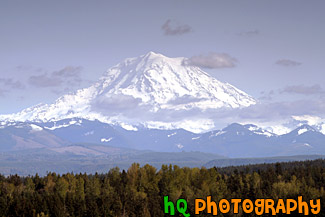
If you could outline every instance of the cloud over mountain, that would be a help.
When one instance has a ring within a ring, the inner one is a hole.
[[[216,53],[212,52],[206,55],[199,55],[190,57],[187,61],[184,62],[184,64],[197,66],[203,68],[215,69],[216,68],[231,68],[236,66],[237,62],[237,61],[233,56],[232,58],[229,54],[223,53]]]

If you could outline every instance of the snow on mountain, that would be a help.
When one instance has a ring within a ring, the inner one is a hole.
[[[325,123],[322,123],[319,127],[320,132],[324,134],[325,134]]]
[[[103,138],[102,137],[101,142],[109,142],[114,138],[111,137],[109,138]]]
[[[203,111],[207,109],[230,108],[240,108],[249,106],[257,103],[253,98],[244,92],[229,84],[221,82],[209,75],[198,67],[187,65],[187,59],[182,57],[176,58],[171,58],[151,52],[145,55],[134,58],[129,58],[117,65],[109,69],[96,83],[91,86],[63,96],[59,98],[52,104],[41,104],[25,109],[18,113],[7,115],[0,115],[0,120],[45,122],[54,121],[71,118],[82,118],[90,120],[99,120],[106,123],[117,123],[126,129],[131,130],[138,130],[132,125],[134,121],[129,121],[130,117],[135,118],[137,122],[152,128],[182,128],[183,120],[164,120],[164,115],[159,115],[160,120],[153,120],[143,119],[142,116],[151,117],[150,115],[168,111],[168,117],[175,112],[180,111],[187,111],[194,109]],[[189,130],[196,131],[207,130],[214,127],[210,120],[204,119],[197,119],[193,120],[186,116],[186,120],[198,124],[192,124]]]
[[[273,125],[267,126],[265,128],[266,130],[273,133],[274,134],[279,135],[283,135],[289,133],[291,130],[292,129],[280,124],[275,124],[277,125]]]
[[[42,131],[43,129],[43,128],[39,126],[34,124],[30,124],[30,128],[31,127],[33,131]]]
[[[184,129],[191,132],[196,133],[206,132],[214,128],[215,128],[214,121],[210,119],[196,119],[192,120],[188,117],[185,119],[183,119],[179,121],[168,122],[158,121],[148,121],[142,124],[147,128],[152,129],[170,130],[175,129]]]
[[[263,129],[255,125],[249,124],[245,125],[244,126],[244,127],[255,134],[259,135],[263,135],[267,137],[275,136],[276,134],[273,133],[268,131],[268,130]]]
[[[227,107],[236,108],[255,104],[255,100],[244,92],[227,83],[223,83],[212,77],[203,71],[198,67],[184,65],[186,58],[169,58],[159,54],[151,52],[138,58],[131,58],[126,60],[122,63],[108,70],[101,80],[101,88],[100,95],[105,94],[108,98],[112,95],[124,95],[139,99],[143,103],[152,105],[152,110],[165,109],[187,109],[195,107],[203,109]]]
[[[302,125],[293,131],[291,132],[293,132],[297,135],[301,135],[307,132],[317,132],[314,128],[306,124],[305,124],[303,125]]]
[[[53,130],[61,128],[63,128],[73,125],[81,125],[82,121],[83,120],[79,120],[77,121],[72,119],[72,120],[67,121],[69,122],[57,124],[55,121],[53,124],[53,126],[49,127],[44,127],[49,130]]]
[[[302,125],[307,124],[322,133],[325,134],[325,120],[320,117],[316,116],[307,115],[304,115],[300,116],[292,116],[293,119],[297,122],[298,122],[298,125]]]
[[[54,151],[58,153],[66,153],[80,155],[97,155],[97,151],[103,155],[102,151],[96,150],[92,147],[97,144],[103,147],[109,146],[111,147],[128,148],[140,150],[167,151],[201,151],[221,154],[225,156],[236,157],[273,156],[281,155],[310,154],[324,154],[325,150],[324,141],[325,135],[308,125],[302,125],[289,133],[279,136],[265,130],[256,125],[248,124],[244,125],[236,123],[231,124],[222,129],[198,134],[181,129],[166,130],[154,129],[149,129],[145,127],[139,127],[137,131],[124,129],[123,127],[104,123],[97,121],[91,121],[84,119],[79,119],[75,118],[51,122],[42,123],[36,122],[21,122],[11,123],[0,128],[0,150],[5,152],[41,149]],[[62,127],[51,128],[54,126],[64,126]]]

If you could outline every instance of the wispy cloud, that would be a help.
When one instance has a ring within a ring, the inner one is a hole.
[[[0,95],[1,97],[5,97],[8,93],[14,90],[22,90],[26,88],[24,84],[19,81],[15,80],[11,78],[0,78]]]
[[[292,60],[288,59],[281,59],[279,60],[274,63],[280,66],[289,67],[291,67],[298,66],[302,64],[302,63]]]
[[[82,80],[80,76],[81,71],[83,67],[80,67],[68,66],[64,68],[57,71],[54,71],[50,73],[45,73],[38,75],[34,75],[29,77],[28,82],[31,85],[35,87],[43,88],[48,87],[57,87],[65,85],[68,86],[78,86]]]
[[[132,96],[122,94],[118,94],[110,97],[105,97],[107,96],[100,97],[94,101],[92,103],[92,108],[95,110],[112,114],[113,113],[124,112],[129,110],[133,110],[139,106],[142,101],[141,99],[137,98],[135,98]]]
[[[180,24],[177,22],[169,19],[162,25],[161,29],[163,30],[164,35],[174,36],[177,35],[182,35],[188,33],[189,33],[193,30],[192,29],[189,25],[185,24]]]
[[[325,89],[321,86],[318,84],[310,85],[306,85],[301,84],[297,85],[288,85],[282,88],[270,90],[271,91],[262,91],[260,94],[262,95],[258,98],[261,102],[265,102],[262,104],[273,103],[284,97],[289,97],[289,99],[311,100],[315,100],[317,99],[325,101]]]
[[[194,102],[198,102],[203,101],[208,99],[204,98],[196,98],[192,96],[188,95],[185,94],[185,95],[179,97],[175,99],[168,101],[168,104],[175,105],[180,105],[189,103]]]
[[[297,94],[308,95],[315,95],[324,94],[325,92],[325,91],[319,84],[315,84],[315,85],[308,86],[302,85],[295,85],[287,86],[279,91],[281,93]]]
[[[70,66],[66,66],[66,67],[58,71],[55,71],[51,73],[53,74],[51,75],[60,77],[65,78],[79,78],[82,68],[83,67],[77,66],[78,67]]]
[[[92,110],[111,117],[118,117],[132,122],[136,120],[147,121],[154,121],[170,123],[180,121],[185,121],[190,117],[197,120],[203,119],[208,120],[217,120],[215,124],[222,125],[234,122],[243,123],[284,123],[292,119],[292,116],[300,116],[304,115],[319,116],[325,116],[325,99],[309,99],[290,101],[285,101],[261,103],[247,107],[235,109],[224,108],[220,109],[212,109],[202,110],[195,108],[184,110],[164,109],[160,109],[157,111],[153,111],[151,106],[147,104],[143,104],[140,99],[138,99],[128,96],[119,95],[111,98],[103,98],[92,103]],[[135,112],[140,115],[134,116]]]
[[[25,89],[25,85],[23,84],[19,81],[15,80],[11,78],[0,78],[0,84],[3,86],[7,87],[11,89]]]
[[[239,118],[248,120],[257,119],[261,121],[265,121],[280,120],[285,118],[289,118],[294,115],[325,115],[325,100],[318,100],[306,99],[304,100],[288,101],[268,103],[263,104],[259,104],[243,109],[238,113]]]
[[[197,66],[203,68],[215,69],[216,68],[231,68],[236,66],[237,61],[233,56],[232,58],[229,54],[223,53],[217,53],[211,52],[210,54],[204,55],[193,56],[191,57],[182,64]]]
[[[48,73],[43,73],[45,74],[30,76],[28,81],[30,85],[37,87],[53,87],[60,86],[63,82],[63,80],[61,78],[57,77],[51,77],[53,76],[46,74]]]
[[[259,97],[259,100],[265,100],[269,101],[272,100],[275,93],[275,91],[273,90],[269,90],[271,91],[266,92],[268,91],[262,91],[260,94],[263,96]]]

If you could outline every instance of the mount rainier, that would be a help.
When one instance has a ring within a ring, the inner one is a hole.
[[[56,121],[71,118],[82,118],[90,120],[98,120],[105,123],[121,125],[130,130],[136,130],[135,126],[140,124],[149,128],[169,129],[182,128],[195,132],[207,131],[214,127],[213,121],[203,117],[191,117],[191,111],[200,112],[210,109],[230,108],[241,108],[256,104],[256,100],[244,92],[229,84],[219,81],[198,67],[187,64],[188,60],[182,57],[178,58],[170,58],[154,52],[150,52],[142,56],[134,58],[128,58],[121,63],[111,68],[94,84],[87,88],[81,89],[73,93],[62,96],[52,104],[40,104],[15,114],[5,115],[0,116],[0,120],[41,122]]]

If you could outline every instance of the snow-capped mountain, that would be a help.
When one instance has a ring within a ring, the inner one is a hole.
[[[223,83],[212,77],[197,67],[191,66],[187,66],[185,62],[186,58],[169,58],[159,54],[151,52],[141,57],[128,59],[115,67],[111,68],[101,80],[100,85],[100,94],[110,98],[113,95],[121,95],[132,96],[133,98],[140,99],[142,103],[152,105],[151,109],[154,111],[161,109],[183,109],[198,108],[202,109],[227,107],[236,108],[255,104],[255,100],[244,92],[227,83]]]
[[[100,78],[98,82],[87,88],[81,89],[74,93],[65,95],[56,100],[53,104],[40,104],[15,114],[0,116],[0,120],[45,122],[50,121],[56,121],[68,118],[84,118],[90,120],[99,120],[106,123],[112,123],[117,122],[132,130],[137,130],[126,123],[141,123],[149,127],[184,128],[181,124],[184,123],[182,119],[176,120],[168,120],[168,117],[173,117],[173,113],[181,111],[200,110],[224,108],[237,108],[246,107],[257,103],[251,96],[229,84],[221,82],[209,75],[198,67],[187,65],[187,59],[182,57],[178,58],[171,58],[151,52],[144,55],[139,57],[127,59],[121,63],[111,68]],[[208,128],[213,127],[213,123],[186,117],[186,121],[191,121],[193,127],[197,122],[201,127],[208,123]]]

